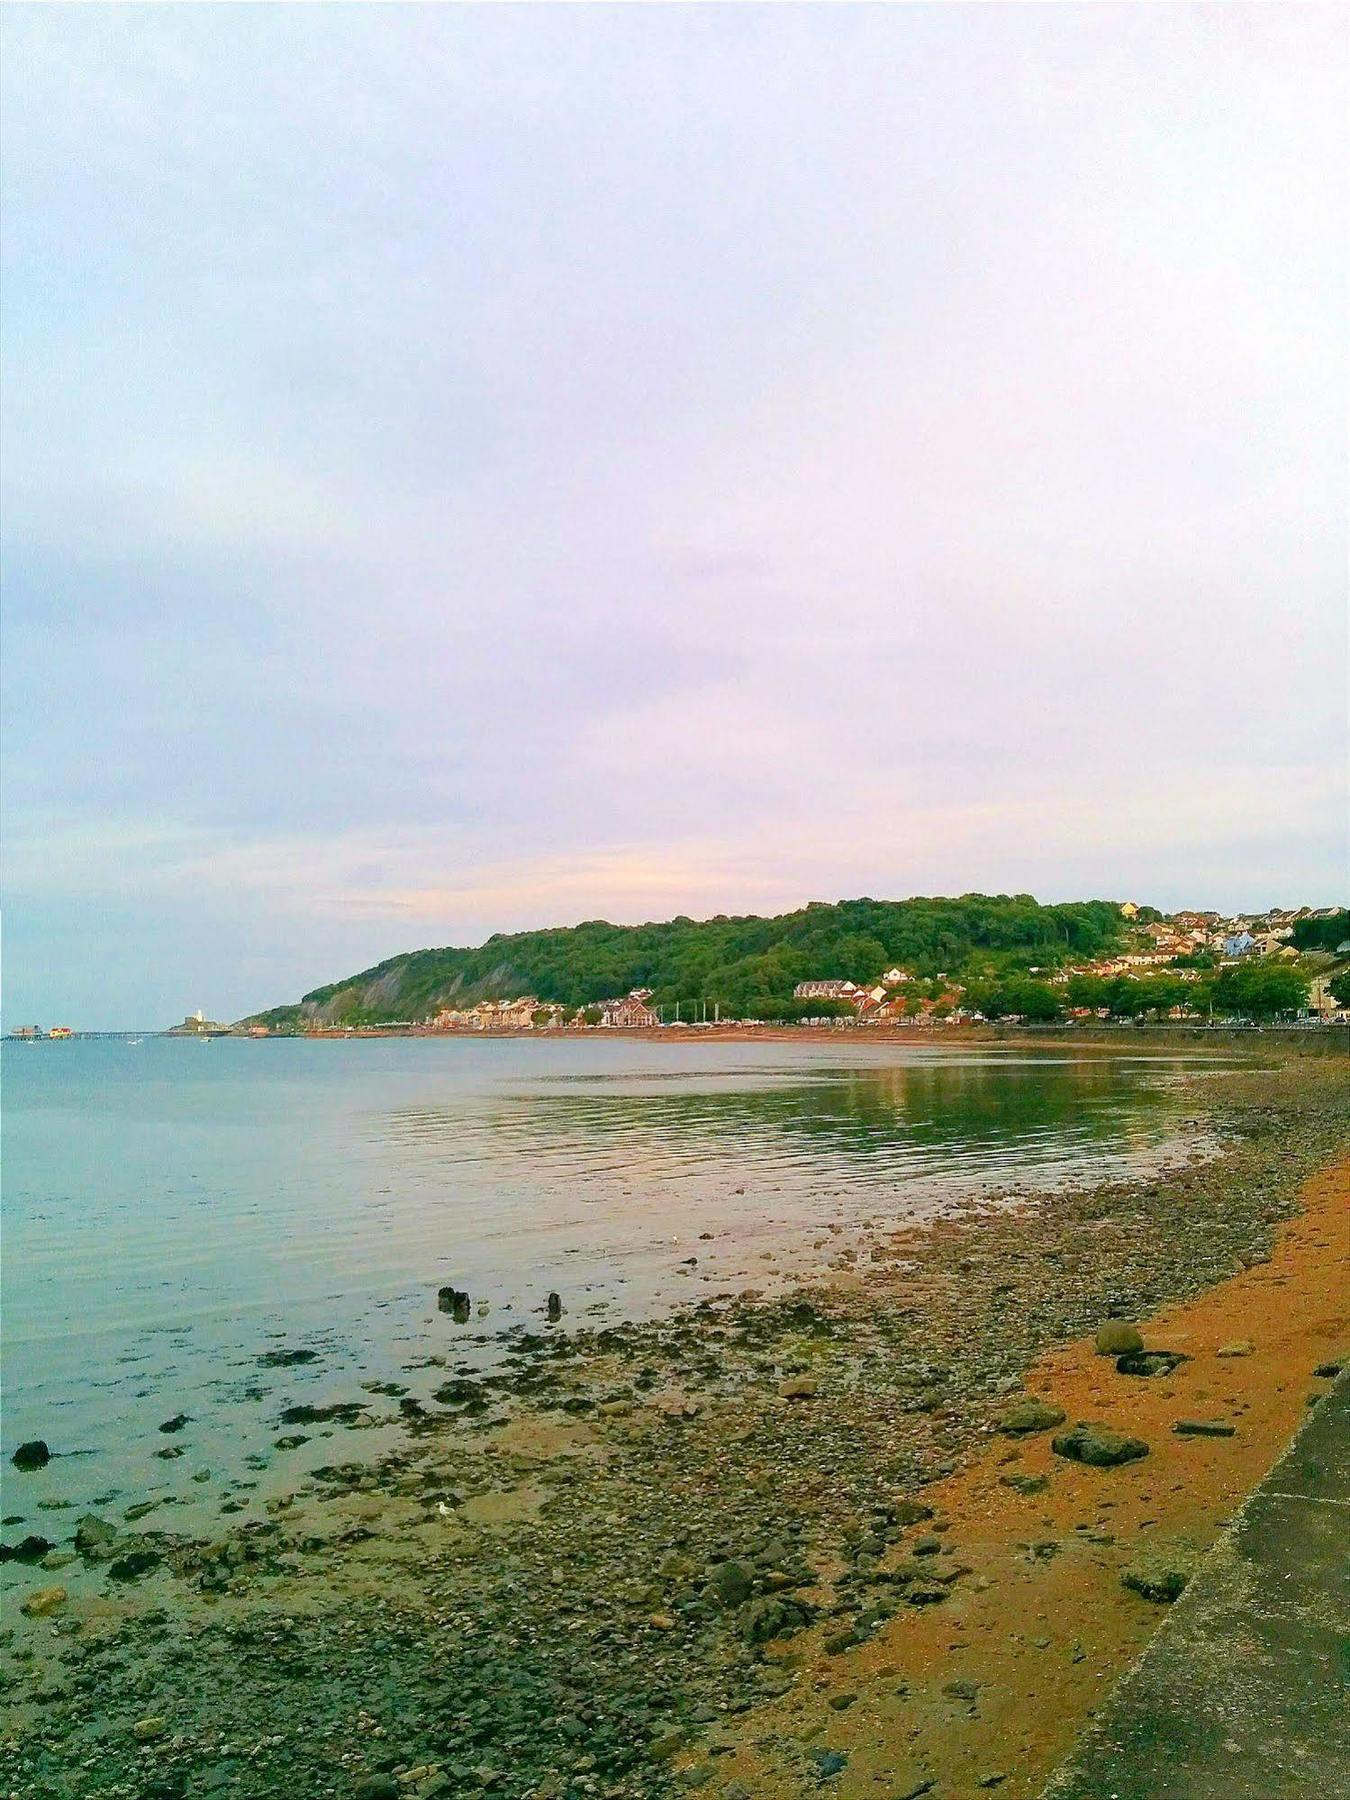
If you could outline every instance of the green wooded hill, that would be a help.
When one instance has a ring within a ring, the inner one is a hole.
[[[786,1018],[804,1010],[792,1002],[793,987],[803,979],[847,978],[863,983],[895,964],[918,976],[993,977],[1105,953],[1122,942],[1119,903],[1097,900],[1043,906],[1029,895],[817,902],[778,917],[732,916],[621,926],[603,921],[492,937],[480,947],[428,949],[407,953],[305,995],[300,1002],[254,1016],[274,1029],[313,1023],[358,1024],[423,1018],[440,1008],[528,994],[575,1008],[643,986],[654,990],[654,1005],[716,1003],[724,1017]],[[804,1011],[825,1010],[817,1001]]]

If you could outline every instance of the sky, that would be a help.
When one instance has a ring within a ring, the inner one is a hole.
[[[1233,908],[1337,901],[1346,895],[1346,12],[1317,6],[322,6],[4,7],[2,72],[5,1021],[103,1028],[244,1015],[404,950],[545,924],[789,909],[812,899],[987,891]]]

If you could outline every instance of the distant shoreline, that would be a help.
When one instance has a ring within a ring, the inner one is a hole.
[[[887,1044],[959,1047],[1021,1042],[1051,1048],[1115,1048],[1122,1044],[1230,1041],[1245,1044],[1264,1039],[1350,1054],[1350,1023],[1337,1021],[1313,1025],[1260,1025],[1182,1023],[1171,1025],[1098,1024],[1068,1029],[1062,1024],[1046,1026],[982,1025],[941,1026],[857,1025],[847,1021],[841,1026],[752,1025],[730,1022],[704,1026],[549,1028],[483,1030],[418,1027],[391,1029],[334,1026],[293,1033],[272,1033],[251,1042],[404,1038],[458,1041],[535,1041],[584,1043],[610,1039],[668,1044],[689,1043]],[[251,1034],[230,1032],[222,1035],[245,1038]]]
[[[973,1047],[1018,1043],[1046,1048],[1115,1049],[1129,1045],[1230,1044],[1253,1047],[1264,1041],[1318,1053],[1350,1054],[1350,1021],[1338,1020],[1313,1024],[1202,1024],[1198,1022],[1138,1025],[1128,1022],[1073,1027],[994,1024],[950,1026],[860,1025],[848,1021],[839,1026],[755,1025],[732,1022],[686,1027],[577,1027],[488,1030],[327,1026],[304,1031],[256,1033],[231,1028],[195,1033],[175,1028],[76,1032],[56,1040],[5,1034],[3,1041],[9,1044],[167,1039],[248,1041],[254,1043],[396,1039],[452,1041],[529,1041],[589,1043],[611,1039],[657,1043],[785,1043]]]

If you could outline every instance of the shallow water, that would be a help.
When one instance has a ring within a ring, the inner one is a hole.
[[[484,1339],[529,1325],[551,1288],[564,1295],[568,1323],[638,1317],[713,1293],[768,1287],[795,1268],[819,1266],[827,1226],[911,1221],[965,1200],[1142,1170],[1181,1151],[1189,1057],[822,1043],[659,1042],[590,1037],[574,1040],[81,1041],[4,1046],[5,1166],[3,1294],[5,1513],[59,1541],[65,1508],[162,1498],[146,1527],[200,1526],[233,1481],[270,1486],[314,1464],[356,1455],[386,1435],[312,1430],[307,1446],[276,1452],[280,1408],[295,1401],[359,1400],[392,1417],[394,1398],[364,1393],[361,1382],[396,1380],[423,1397],[463,1355],[486,1355]],[[437,1286],[465,1287],[488,1311],[465,1328],[435,1309]],[[42,1436],[58,1454],[42,1474],[18,1475],[7,1464],[15,1443]],[[304,1367],[266,1368],[257,1358],[279,1347],[317,1352]],[[178,1412],[192,1421],[172,1436],[157,1427]]]

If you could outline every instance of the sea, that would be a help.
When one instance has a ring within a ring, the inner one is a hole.
[[[598,1033],[567,1038],[140,1039],[3,1044],[4,1177],[0,1275],[0,1418],[6,1541],[33,1529],[55,1540],[80,1511],[157,1502],[141,1528],[198,1530],[221,1509],[255,1505],[318,1464],[379,1452],[399,1435],[398,1397],[426,1397],[450,1369],[484,1364],[519,1333],[645,1318],[716,1295],[771,1291],[822,1266],[843,1243],[970,1204],[1014,1205],[1029,1192],[1151,1170],[1210,1150],[1186,1077],[1207,1062],[1194,1054],[859,1042],[612,1038]],[[283,1408],[360,1401],[373,1425],[362,1431],[284,1429]],[[16,1445],[39,1437],[53,1452],[45,1469],[23,1475],[9,1465]],[[472,1296],[468,1321],[456,1322],[436,1301],[447,1284]],[[566,1309],[556,1327],[544,1324],[550,1291]]]

